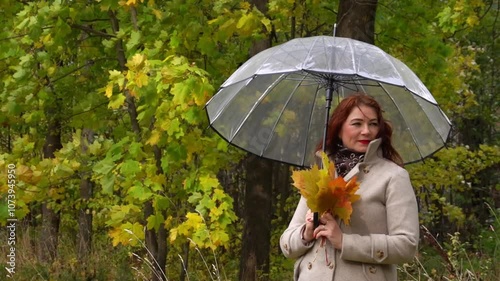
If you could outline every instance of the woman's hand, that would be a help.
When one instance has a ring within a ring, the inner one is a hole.
[[[315,238],[314,235],[314,229],[313,214],[310,209],[308,211],[305,218],[306,223],[302,235],[302,239],[307,243],[311,241]]]
[[[320,225],[314,230],[313,234],[316,239],[320,237],[324,237],[329,240],[336,249],[342,249],[342,238],[343,234],[338,224],[332,215],[328,212],[321,216],[320,221]],[[307,222],[306,224],[306,232],[307,230]]]

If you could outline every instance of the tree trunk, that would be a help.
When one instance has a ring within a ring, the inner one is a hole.
[[[49,207],[49,203],[45,202],[41,206],[42,212],[42,228],[39,243],[40,246],[39,251],[40,259],[47,262],[54,260],[57,254],[58,235],[60,220],[60,214]],[[48,124],[47,133],[43,149],[43,158],[53,158],[55,157],[54,153],[58,150],[62,148],[61,137],[61,127],[60,116],[57,111],[62,107],[59,106],[60,102],[57,98],[56,101],[46,111],[48,118]]]
[[[82,261],[86,259],[89,255],[91,251],[92,237],[92,211],[87,205],[89,201],[92,197],[92,183],[90,179],[86,177],[81,179],[80,184],[80,196],[83,203],[79,211],[79,220],[78,246],[78,250],[79,260]]]
[[[179,281],[185,281],[187,276],[189,281],[188,271],[189,265],[189,252],[190,254],[189,247],[189,243],[191,242],[186,242],[188,243],[184,243],[182,247],[183,253],[182,255],[183,257],[181,261],[181,265]]]
[[[244,220],[242,254],[240,263],[239,281],[268,280],[271,230],[272,206],[271,202],[273,170],[273,164],[271,160],[262,159],[252,155],[246,159],[246,181],[245,204],[243,220]],[[258,272],[263,273],[259,279]]]
[[[291,212],[284,207],[287,205],[287,200],[292,194],[292,192],[295,192],[291,184],[291,177],[290,166],[284,164],[274,165],[273,178],[273,192],[276,194],[272,197],[275,202],[273,202],[273,206],[280,206],[278,210],[273,207],[273,213],[277,213],[281,221],[281,225],[287,225],[291,219],[293,215],[293,211]]]
[[[78,252],[79,260],[83,262],[89,255],[91,250],[92,236],[92,213],[87,204],[92,197],[93,191],[93,186],[92,182],[90,178],[91,176],[90,172],[85,172],[81,175],[80,186],[80,197],[82,200],[82,205],[79,211],[79,224],[78,243],[77,241],[78,248]],[[92,143],[94,139],[94,132],[89,129],[83,129],[81,139],[82,155],[86,154],[88,149],[87,145]]]
[[[155,266],[155,270],[157,270],[161,277],[158,280],[166,281],[166,261],[168,252],[167,237],[167,231],[165,228],[165,224],[161,223],[157,232],[155,235],[157,240],[153,241],[152,239],[149,243],[153,243],[157,246],[155,257],[156,261]],[[156,144],[153,148],[156,164],[156,169],[157,167],[156,174],[165,174],[161,166],[161,150]],[[165,210],[161,211],[164,218],[166,218],[167,214]],[[154,229],[148,231],[155,233],[154,232]]]
[[[266,160],[250,155],[245,162],[246,180],[244,204],[243,218],[244,224],[242,246],[242,255],[240,261],[239,281],[268,280],[271,231],[272,207],[272,187],[273,165],[270,160]],[[271,36],[268,38],[257,41],[252,45],[250,51],[250,57],[270,47],[271,45]],[[268,0],[254,0],[250,2],[265,15],[267,12],[267,8]],[[262,273],[263,278],[258,278],[258,272]]]
[[[154,273],[151,280],[155,281],[166,280],[165,272],[167,249],[166,238],[167,232],[161,223],[158,233],[153,229],[145,229],[145,243],[148,250],[148,258],[152,258],[156,260],[152,262]],[[137,141],[140,141],[141,135],[141,129],[137,117],[137,109],[135,99],[128,90],[125,90],[127,109],[131,123],[132,131],[137,135]],[[126,57],[124,51],[123,41],[119,39],[116,44],[117,59],[122,70],[126,70]],[[154,215],[155,211],[151,200],[144,203],[144,221],[146,221],[149,216]],[[162,174],[163,172],[161,168],[161,151],[157,146],[153,146],[157,168],[157,173]],[[109,14],[114,34],[119,32],[119,22],[114,11],[109,11],[108,14]],[[134,25],[134,29],[138,29],[135,8],[131,7],[131,18]]]
[[[375,19],[377,4],[378,0],[368,0],[364,1],[348,0],[340,0],[337,18],[337,27],[336,36],[350,38],[362,41],[367,43],[374,44]]]
[[[49,262],[55,259],[57,255],[58,238],[58,234],[60,221],[60,214],[49,208],[47,203],[42,203],[42,228],[40,238],[40,257],[41,261],[45,262]]]

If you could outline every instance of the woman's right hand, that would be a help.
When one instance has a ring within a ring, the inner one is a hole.
[[[306,222],[303,234],[302,233],[302,238],[306,243],[311,242],[314,238],[314,221],[313,216],[314,218],[313,212],[310,211],[312,210],[308,210],[308,211],[305,218],[305,222]]]

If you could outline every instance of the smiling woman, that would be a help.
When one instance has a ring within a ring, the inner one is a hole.
[[[403,161],[400,155],[393,146],[392,141],[392,136],[393,130],[389,121],[384,119],[383,115],[383,111],[379,103],[372,97],[363,93],[356,93],[346,98],[338,105],[330,118],[328,125],[328,133],[325,146],[327,151],[332,155],[335,151],[343,150],[341,148],[347,148],[356,152],[366,152],[368,145],[364,146],[362,142],[371,141],[376,138],[380,138],[382,142],[381,147],[383,157],[401,166],[403,165]],[[322,150],[322,143],[317,145],[316,150]],[[363,141],[357,146],[354,144],[358,141]]]
[[[365,153],[370,142],[372,140],[376,138],[379,132],[379,122],[375,110],[371,107],[361,104],[353,109],[342,126],[339,137],[344,147],[357,152]]]
[[[349,225],[343,223],[336,214],[328,211],[320,215],[320,227],[314,228],[313,215],[309,209],[305,198],[301,198],[290,224],[280,238],[280,246],[285,256],[296,259],[294,270],[294,280],[342,281],[353,280],[382,280],[393,281],[397,280],[396,264],[412,261],[417,249],[419,236],[418,210],[415,196],[407,171],[401,167],[403,162],[391,143],[392,129],[388,121],[384,120],[381,107],[373,98],[363,93],[357,93],[342,100],[333,113],[329,121],[325,148],[330,160],[334,162],[336,173],[347,181],[356,176],[360,184],[357,194],[361,198],[352,204],[352,212]],[[322,143],[316,150],[321,151]]]

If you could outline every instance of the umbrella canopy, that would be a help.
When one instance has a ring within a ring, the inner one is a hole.
[[[333,108],[343,98],[355,92],[364,92],[374,97],[383,107],[385,116],[393,125],[393,143],[406,164],[418,161],[434,153],[445,145],[451,129],[451,123],[439,107],[435,99],[417,76],[403,63],[377,47],[354,39],[328,36],[317,36],[295,39],[263,51],[254,56],[246,62],[223,83],[218,91],[205,105],[211,127],[230,143],[245,150],[262,157],[298,166],[307,167],[314,163],[314,153],[317,145],[323,141],[325,122],[326,92],[333,93]]]

